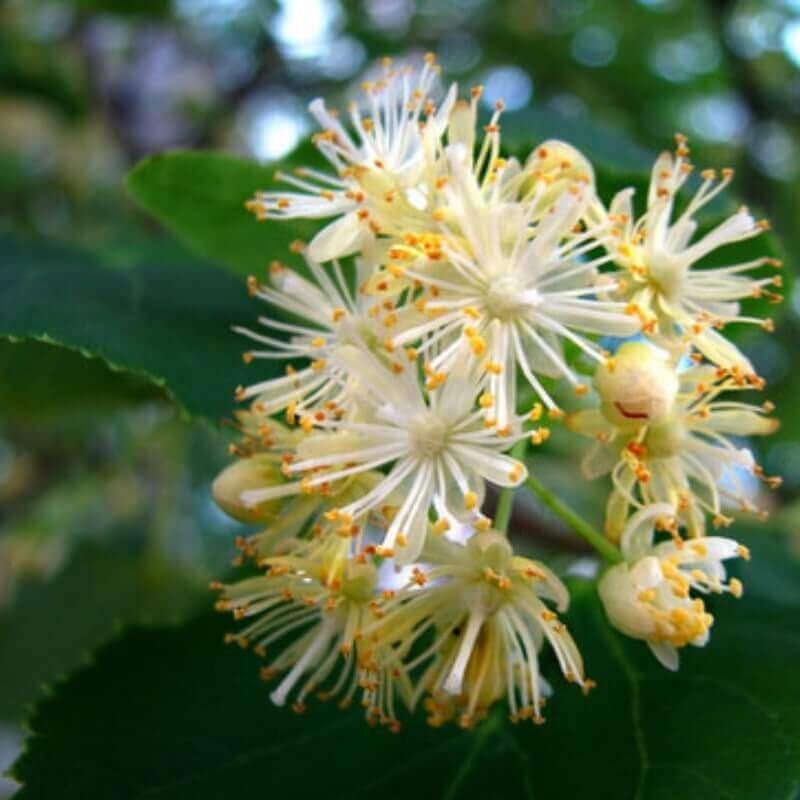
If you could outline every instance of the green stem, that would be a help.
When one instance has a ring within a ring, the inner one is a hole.
[[[620,551],[592,526],[576,513],[568,507],[551,491],[541,483],[533,475],[529,475],[526,485],[546,507],[568,525],[587,542],[606,560],[611,563],[618,563],[623,560]]]
[[[506,533],[510,519],[512,510],[515,487],[506,487],[500,491],[495,517],[493,525],[494,529],[502,533]],[[526,437],[514,445],[510,452],[511,457],[515,458],[523,462],[529,439]]]

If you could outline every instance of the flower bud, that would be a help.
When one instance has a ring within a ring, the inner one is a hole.
[[[679,386],[679,380],[675,369],[650,346],[639,342],[627,342],[621,346],[610,362],[599,365],[594,378],[594,385],[602,400],[602,413],[616,427],[628,429],[660,425],[670,418],[674,409]]]
[[[590,162],[579,150],[565,142],[558,140],[547,140],[533,149],[525,163],[524,171],[529,177],[523,188],[523,192],[541,191],[540,207],[545,209],[551,206],[558,196],[571,186],[578,184],[593,188],[595,181],[594,171]]]
[[[212,494],[217,505],[231,517],[241,522],[250,523],[265,521],[275,514],[280,509],[282,498],[252,506],[246,505],[242,499],[243,492],[283,484],[285,480],[273,457],[256,455],[249,458],[239,460],[226,467],[216,478],[212,487]]]
[[[704,646],[708,641],[714,618],[706,609],[702,596],[712,593],[729,593],[737,597],[741,595],[742,584],[735,578],[727,582],[723,560],[740,556],[747,557],[747,551],[732,539],[721,537],[702,537],[686,541],[670,539],[653,546],[654,527],[664,521],[663,513],[670,510],[668,506],[659,504],[643,508],[632,517],[622,537],[622,551],[627,561],[610,568],[600,580],[598,591],[610,623],[627,636],[646,641],[657,659],[668,669],[675,670],[679,667],[679,649],[687,645]],[[702,597],[692,596],[693,590]]]

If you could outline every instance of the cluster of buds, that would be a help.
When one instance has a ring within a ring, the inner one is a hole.
[[[600,579],[600,594],[611,622],[624,634],[647,641],[663,664],[676,668],[678,647],[705,644],[713,618],[693,592],[743,592],[738,580],[726,581],[722,561],[747,552],[731,539],[706,535],[706,524],[729,525],[734,510],[757,511],[749,476],[777,485],[730,436],[769,434],[776,426],[770,407],[728,400],[731,392],[764,388],[751,363],[723,334],[729,323],[772,323],[743,315],[738,303],[748,297],[778,300],[770,257],[709,268],[703,260],[713,249],[757,236],[766,227],[741,208],[709,232],[698,236],[696,214],[731,181],[731,172],[703,173],[699,190],[675,209],[691,167],[685,138],[655,163],[645,213],[635,218],[631,188],[603,203],[588,158],[566,142],[544,141],[523,160],[501,155],[501,103],[481,131],[478,121],[480,86],[460,101],[456,86],[440,91],[438,66],[430,55],[418,69],[395,67],[388,59],[343,116],[316,99],[309,108],[323,129],[314,139],[333,171],[304,168],[278,176],[291,190],[260,192],[246,205],[259,219],[300,217],[327,220],[310,243],[295,243],[296,269],[274,261],[265,279],[250,278],[249,291],[272,308],[258,329],[238,328],[255,346],[243,355],[247,364],[289,362],[286,368],[235,392],[249,406],[235,415],[244,438],[231,449],[240,458],[217,478],[213,495],[228,514],[263,529],[239,541],[242,561],[252,562],[257,575],[219,588],[219,608],[248,623],[228,640],[251,647],[268,661],[262,676],[280,681],[270,697],[302,711],[309,696],[361,699],[368,721],[397,729],[400,709],[424,705],[434,726],[452,719],[469,728],[498,700],[507,702],[511,719],[539,722],[549,689],[538,662],[546,641],[567,681],[591,689],[577,645],[558,615],[569,610],[568,588],[543,563],[515,554],[503,528],[483,512],[487,484],[509,493],[529,479],[525,447],[547,442],[552,421],[595,440],[582,465],[586,478],[612,476],[605,526],[611,552],[619,542],[619,561]],[[595,404],[568,414],[559,401],[572,395]],[[587,362],[596,366],[592,385],[581,377]]]

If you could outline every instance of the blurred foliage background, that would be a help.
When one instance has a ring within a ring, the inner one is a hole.
[[[502,97],[509,110],[506,129],[527,140],[556,136],[569,139],[610,170],[641,171],[678,130],[690,135],[697,164],[737,168],[737,197],[768,215],[789,253],[800,253],[800,2],[794,0],[287,0],[6,0],[0,6],[0,230],[88,248],[117,271],[136,258],[185,258],[179,247],[138,211],[124,193],[123,176],[144,155],[170,148],[208,148],[247,155],[266,163],[286,157],[312,130],[304,107],[314,96],[343,94],[377,56],[435,52],[449,79],[484,85],[487,105]],[[43,682],[76,665],[88,649],[113,635],[116,620],[174,619],[207,602],[204,586],[230,559],[233,526],[212,504],[208,486],[227,456],[226,438],[207,423],[182,417],[160,388],[50,343],[0,340],[0,763],[7,764],[20,746],[20,721]],[[783,304],[776,335],[755,337],[749,351],[766,378],[784,424],[782,434],[761,448],[766,469],[783,475],[782,513],[791,519],[800,484],[800,376],[795,366],[800,294]],[[565,485],[574,466],[560,461]]]

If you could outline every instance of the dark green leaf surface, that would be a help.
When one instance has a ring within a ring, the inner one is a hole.
[[[73,413],[94,413],[163,397],[162,393],[150,382],[135,375],[113,371],[100,359],[87,357],[79,352],[36,341],[13,342],[0,339],[0,374],[14,376],[14,380],[0,382],[0,411],[16,420],[38,420]]]
[[[155,619],[172,621],[182,618],[204,600],[199,580],[184,568],[178,568],[118,540],[112,544],[86,543],[80,547],[62,573],[48,580],[33,578],[22,580],[12,606],[0,610],[0,650],[4,655],[0,662],[0,720],[17,721],[25,716],[27,705],[40,696],[41,683],[66,670],[78,667],[86,651],[113,637],[119,622],[143,622]],[[120,539],[126,531],[115,531]]]
[[[139,205],[200,254],[245,275],[251,273],[263,274],[264,269],[273,259],[287,259],[289,243],[299,238],[308,240],[319,227],[319,222],[270,220],[259,221],[243,207],[256,191],[274,188],[279,185],[274,178],[275,167],[267,167],[249,159],[201,151],[176,151],[157,155],[144,160],[127,177],[127,189]],[[289,169],[291,165],[284,162],[280,168]]]
[[[767,537],[753,545],[754,559],[743,573],[765,573],[740,602],[724,597],[714,606],[719,618],[709,647],[684,654],[682,671],[676,676],[661,669],[641,645],[624,640],[608,628],[591,584],[575,584],[569,622],[598,686],[588,698],[553,675],[556,694],[548,705],[546,726],[507,723],[499,710],[472,733],[454,727],[430,730],[418,716],[398,735],[368,728],[357,711],[342,712],[330,705],[316,705],[303,717],[272,707],[257,677],[257,658],[219,643],[227,621],[207,617],[178,629],[135,629],[97,653],[93,662],[58,686],[30,720],[32,735],[13,773],[24,784],[16,800],[104,797],[167,800],[208,800],[241,796],[384,798],[535,798],[539,800],[574,798],[664,800],[680,797],[710,800],[777,800],[792,797],[800,777],[800,689],[792,675],[800,653],[798,592],[789,593],[788,606],[777,604],[768,576],[787,572],[786,553]],[[797,583],[800,571],[791,567]]]
[[[219,269],[199,263],[160,265],[154,261],[125,269],[109,270],[89,254],[67,247],[30,242],[6,236],[0,239],[0,338],[31,339],[57,344],[101,358],[111,367],[143,375],[164,388],[189,412],[215,419],[231,413],[234,388],[248,377],[240,356],[244,348],[242,339],[230,330],[233,324],[254,319],[258,309],[248,297],[242,281]],[[59,376],[52,375],[52,393],[59,394]],[[270,367],[259,366],[259,375],[266,375]]]

